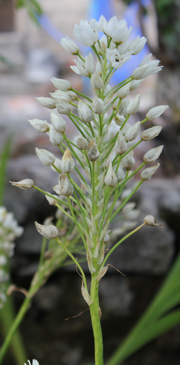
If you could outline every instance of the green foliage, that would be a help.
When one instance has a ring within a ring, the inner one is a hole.
[[[41,7],[38,3],[37,1],[33,0],[17,0],[16,3],[16,8],[18,9],[24,7],[26,8],[31,19],[38,25],[39,25],[38,21],[36,16],[43,14],[43,11]]]
[[[179,255],[170,273],[164,283],[162,287],[151,304],[122,344],[108,361],[107,365],[117,365],[121,364],[124,360],[132,354],[150,341],[161,335],[180,323],[180,311],[177,307],[180,303],[180,255]]]
[[[3,204],[4,188],[5,190],[6,174],[7,164],[10,152],[12,140],[12,137],[9,137],[6,141],[0,157],[0,206],[4,205]]]

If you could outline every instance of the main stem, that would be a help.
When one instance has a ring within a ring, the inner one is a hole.
[[[95,355],[95,365],[102,365],[104,364],[103,357],[103,341],[101,325],[100,318],[99,296],[98,294],[99,290],[99,280],[98,282],[95,278],[97,274],[96,273],[92,275],[91,286],[91,298],[93,302],[90,306],[90,310],[92,326],[93,330],[94,339]]]

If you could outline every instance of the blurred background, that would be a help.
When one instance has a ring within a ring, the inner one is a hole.
[[[139,35],[147,37],[147,47],[129,63],[117,72],[117,79],[113,79],[114,83],[131,75],[131,70],[138,66],[144,56],[150,52],[159,59],[164,67],[160,73],[146,78],[136,92],[132,93],[131,98],[140,92],[142,96],[139,113],[131,119],[132,123],[144,119],[145,113],[155,105],[167,104],[171,107],[166,113],[154,121],[146,123],[146,128],[156,125],[163,125],[163,131],[153,142],[143,143],[136,150],[136,165],[140,165],[144,152],[163,143],[165,147],[160,162],[162,167],[152,180],[142,185],[141,189],[135,196],[137,206],[141,211],[140,222],[146,214],[151,214],[164,224],[159,230],[148,227],[123,243],[111,259],[111,263],[127,276],[122,276],[111,268],[100,284],[100,297],[102,312],[102,327],[104,335],[105,359],[110,356],[140,316],[156,293],[179,251],[180,245],[180,117],[180,4],[178,0],[141,1],[103,0],[39,0],[40,9],[32,7],[31,1],[0,0],[0,152],[9,134],[12,136],[12,147],[8,165],[6,190],[4,204],[8,210],[13,212],[19,224],[25,228],[24,234],[17,242],[15,254],[11,261],[12,280],[16,285],[28,289],[32,276],[37,268],[41,243],[41,239],[34,227],[34,221],[42,222],[55,212],[41,194],[34,190],[26,192],[13,188],[8,181],[16,181],[31,177],[39,187],[52,193],[52,186],[57,185],[57,174],[41,164],[34,151],[35,147],[47,149],[61,158],[60,150],[49,143],[48,135],[37,133],[26,120],[36,118],[49,121],[50,111],[42,107],[34,98],[47,95],[55,90],[49,79],[53,76],[71,80],[74,89],[89,93],[89,84],[68,67],[73,64],[72,57],[65,52],[59,42],[62,37],[67,35],[73,39],[73,27],[82,19],[99,18],[102,13],[107,19],[115,15],[120,19],[125,18],[129,26],[133,26],[132,39]],[[79,317],[65,321],[66,317],[72,317],[87,308],[80,291],[81,280],[73,266],[67,266],[54,273],[46,284],[37,294],[20,328],[29,358],[37,358],[41,365],[74,365],[93,362],[93,341],[90,318],[88,311]],[[124,362],[125,365],[159,365],[160,360],[164,365],[178,365],[180,353],[180,325],[147,345]],[[67,122],[67,136],[73,140],[76,136],[76,131],[69,120]],[[22,304],[23,296],[20,292],[14,294],[16,310]],[[6,360],[7,365],[14,364],[10,350]]]

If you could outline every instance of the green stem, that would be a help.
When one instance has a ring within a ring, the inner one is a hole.
[[[103,365],[103,342],[101,326],[100,317],[99,296],[98,298],[99,282],[95,279],[96,274],[92,274],[91,287],[91,300],[94,302],[90,305],[90,309],[91,319],[92,325],[94,338],[95,356],[95,365]]]
[[[84,98],[85,98],[92,103],[92,100],[88,97],[80,92],[72,88],[71,90],[77,94],[83,97]]]

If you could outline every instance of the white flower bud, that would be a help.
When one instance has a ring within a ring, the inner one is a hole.
[[[63,156],[61,163],[61,170],[63,174],[66,173],[68,173],[72,171],[75,167],[75,163],[71,155],[71,153],[69,149],[66,149]]]
[[[117,98],[113,104],[112,107],[112,109],[116,110],[117,106],[118,108],[119,99]]]
[[[144,218],[144,223],[148,226],[161,226],[164,224],[158,224],[156,219],[151,215],[149,215]]]
[[[125,153],[127,149],[127,144],[125,139],[121,131],[119,131],[117,140],[115,145],[115,149],[116,153],[121,154]]]
[[[15,186],[21,189],[26,190],[31,189],[34,185],[34,181],[31,179],[25,179],[23,180],[22,180],[18,182],[11,182],[11,181],[9,182],[13,185],[11,186]]]
[[[114,172],[112,167],[112,163],[109,163],[108,171],[107,172],[105,177],[105,181],[104,181],[107,186],[116,186],[116,185],[118,181],[116,176]]]
[[[84,123],[90,123],[93,119],[94,118],[93,114],[91,110],[86,104],[81,101],[79,101],[78,108],[78,113],[80,117]]]
[[[74,188],[73,190],[73,186],[70,182],[69,178],[65,174],[61,174],[59,177],[59,190],[61,195],[65,196],[69,196],[73,194]],[[54,187],[53,189],[55,190]]]
[[[39,97],[35,99],[43,106],[47,108],[52,109],[56,108],[56,105],[55,100],[52,99],[47,97]]]
[[[78,136],[78,138],[76,140],[77,147],[81,150],[87,150],[88,148],[88,142],[84,137],[80,136]]]
[[[130,220],[130,221],[133,220],[137,219],[140,213],[140,211],[136,209],[134,210],[132,210],[125,215],[125,219]]]
[[[149,141],[156,137],[157,136],[158,136],[162,129],[162,127],[160,126],[156,126],[151,128],[150,128],[142,132],[141,137],[142,140],[145,141]]]
[[[68,91],[67,93],[70,98],[71,101],[73,101],[77,99],[77,94],[76,93],[72,91]]]
[[[49,123],[48,125],[47,121],[45,121],[37,119],[32,119],[34,120],[28,120],[29,122],[32,126],[34,128],[38,131],[44,133],[48,131],[49,129]]]
[[[121,166],[120,165],[116,173],[116,176],[119,182],[124,180],[125,176],[125,174]]]
[[[132,127],[131,126],[125,134],[125,138],[127,142],[134,140],[138,136],[140,129],[140,122],[135,123]]]
[[[56,131],[52,125],[51,124],[49,132],[46,133],[50,136],[49,137],[50,141],[53,145],[58,146],[63,142],[63,138],[61,134]]]
[[[102,77],[102,70],[100,62],[98,61],[96,65],[96,71],[100,77],[101,75]]]
[[[119,126],[121,126],[124,122],[125,121],[125,117],[121,115],[116,115],[114,118],[115,123]]]
[[[136,55],[140,53],[144,46],[147,40],[145,37],[143,37],[139,39],[138,38],[138,42],[133,49],[132,55]]]
[[[50,152],[46,150],[42,149],[35,148],[35,151],[36,153],[43,165],[47,166],[51,166],[55,161],[55,155]]]
[[[91,161],[95,161],[99,158],[100,154],[96,143],[95,139],[92,139],[89,144],[88,147],[87,153],[88,157],[90,160]]]
[[[132,210],[133,210],[136,204],[135,202],[129,202],[131,203],[128,203],[123,207],[122,212],[123,214],[127,214],[128,213]]]
[[[62,91],[68,91],[72,89],[72,85],[70,81],[62,79],[60,79],[53,77],[51,80],[52,84],[58,89]]]
[[[169,107],[168,105],[163,105],[155,107],[151,109],[150,109],[146,115],[146,117],[149,121],[150,120],[157,118],[165,112]]]
[[[57,193],[55,194],[61,195],[60,186],[59,185],[55,185],[57,186],[53,187],[53,190]]]
[[[131,151],[122,159],[121,164],[121,166],[126,170],[131,170],[133,167],[135,163],[134,154],[133,156],[133,151]]]
[[[156,171],[159,167],[160,165],[159,163],[155,165],[150,167],[143,170],[141,174],[141,179],[145,181],[150,180],[152,176]]]
[[[99,99],[101,98],[96,97],[93,101],[92,106],[93,111],[98,114],[104,113],[103,112],[105,107],[104,104],[103,100]]]
[[[35,225],[38,232],[39,233],[43,236],[48,239],[54,239],[58,237],[58,230],[55,226],[51,225],[45,226],[46,225],[42,225],[37,222],[35,222]]]
[[[150,150],[144,155],[143,159],[146,164],[153,163],[154,163],[156,159],[158,159],[162,151],[164,146],[163,145],[158,147],[157,147]]]
[[[140,85],[142,81],[143,80],[134,80],[130,82],[130,91],[132,91],[138,88]]]
[[[56,105],[57,108],[59,113],[62,114],[68,115],[71,111],[71,107],[69,103],[62,101],[60,103],[59,101]]]
[[[60,43],[67,53],[71,54],[72,55],[77,55],[79,52],[79,47],[75,44],[77,43],[73,42],[68,36],[66,38],[62,38],[60,42]]]
[[[62,133],[64,132],[66,128],[66,124],[65,120],[60,116],[62,115],[60,115],[54,111],[52,111],[51,114],[51,121],[52,125],[57,132]]]
[[[71,99],[69,95],[68,96],[68,92],[64,92],[59,90],[57,90],[53,93],[50,93],[50,95],[52,98],[53,99],[54,99],[56,103],[58,102],[60,103],[61,101],[66,102],[72,101],[71,100]]]
[[[54,164],[57,168],[57,169],[61,171],[61,160],[57,158],[55,158],[55,160]],[[57,171],[52,165],[51,167],[52,171],[57,172]]]
[[[58,196],[56,195],[51,194],[52,196],[56,198],[57,199],[54,199],[51,197],[47,195],[45,195],[45,197],[51,206],[52,205],[56,205],[58,203],[57,198],[58,200]]]
[[[135,98],[128,106],[126,112],[127,110],[127,114],[134,114],[138,111],[140,104],[140,94],[138,94]]]
[[[117,94],[120,99],[124,99],[129,94],[130,88],[130,84],[132,83],[128,83],[128,84],[124,86],[121,88],[120,89]]]
[[[127,113],[127,108],[130,103],[128,98],[126,98],[122,100],[120,106],[119,110],[119,114],[125,116],[129,113]]]
[[[95,89],[102,89],[104,85],[102,79],[96,71],[95,71],[91,78],[90,83],[91,81],[91,86]]]

